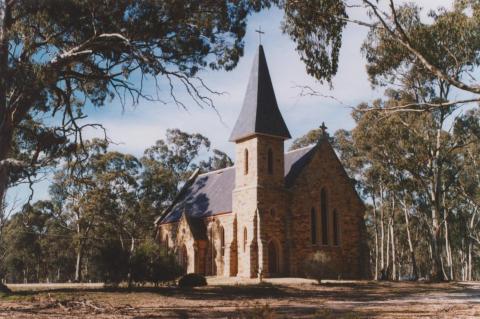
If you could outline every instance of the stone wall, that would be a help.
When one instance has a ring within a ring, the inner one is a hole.
[[[290,262],[292,275],[303,275],[303,269],[304,261],[317,251],[325,252],[332,260],[332,267],[337,270],[337,276],[344,278],[358,278],[362,276],[361,272],[362,266],[361,261],[363,237],[362,232],[363,218],[365,209],[330,144],[326,142],[322,142],[310,162],[299,175],[294,185],[290,190],[289,200],[292,213],[292,242]],[[323,187],[327,194],[328,228],[328,245],[323,245],[321,241],[322,237],[321,231],[322,227],[320,215],[321,209],[321,191]],[[311,220],[310,213],[313,206],[317,214],[317,223],[318,227],[316,244],[312,244],[311,233]],[[333,241],[333,214],[334,208],[338,214],[339,238],[339,246],[334,246]]]
[[[187,249],[188,263],[186,271],[189,273],[194,272],[207,275],[228,276],[235,276],[237,273],[237,254],[236,229],[236,222],[235,215],[231,213],[227,213],[202,219],[206,227],[207,240],[203,240],[195,239],[184,217],[178,222],[162,224],[158,227],[159,233],[158,237],[161,245],[168,245],[168,250],[170,254],[178,255],[178,260],[180,260],[179,250],[184,244]],[[222,248],[221,231],[222,227],[224,230],[224,244]]]
[[[257,277],[260,273],[269,276],[267,246],[270,240],[277,240],[279,247],[284,247],[285,243],[282,228],[278,226],[285,217],[284,212],[285,204],[282,199],[284,195],[284,140],[268,136],[259,135],[248,139],[238,141],[235,148],[236,160],[236,179],[235,188],[232,195],[232,210],[237,215],[238,265],[238,275],[244,277]],[[269,172],[268,161],[269,152],[272,156],[272,170]],[[248,150],[248,173],[246,168],[245,150]],[[282,263],[281,268],[284,268]]]
[[[363,218],[365,209],[330,144],[324,141],[318,147],[310,162],[302,171],[291,188],[284,189],[284,173],[283,140],[262,136],[248,139],[236,144],[237,163],[235,188],[232,193],[232,212],[202,219],[206,227],[206,240],[199,240],[194,238],[184,217],[178,222],[159,226],[159,238],[164,243],[167,236],[171,252],[175,254],[181,245],[185,245],[188,252],[188,271],[221,276],[257,277],[260,273],[267,277],[276,275],[291,276],[304,276],[303,263],[316,252],[324,252],[330,257],[337,276],[344,278],[358,278],[362,276],[365,243]],[[321,244],[321,188],[326,190],[327,200],[329,245]],[[278,270],[274,274],[270,268],[268,247],[271,241],[277,249]],[[317,242],[312,244],[311,233],[310,212],[313,207],[317,213]],[[333,215],[334,208],[338,214],[339,245],[333,245]],[[268,172],[268,152],[270,148],[274,156],[273,175]],[[249,160],[248,174],[244,174],[244,148],[248,148]],[[221,235],[222,227],[224,230],[225,240],[222,248]]]

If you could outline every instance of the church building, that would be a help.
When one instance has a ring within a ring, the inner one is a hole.
[[[242,108],[229,140],[235,144],[235,166],[202,174],[194,173],[186,183],[172,204],[155,222],[160,243],[166,247],[170,253],[176,254],[180,263],[188,273],[198,273],[210,276],[266,277],[285,276],[304,276],[305,261],[318,252],[327,255],[331,268],[335,270],[335,277],[348,278],[363,278],[365,254],[364,217],[365,207],[332,147],[323,124],[323,135],[315,145],[288,152],[284,151],[284,144],[291,136],[277,104],[263,48],[260,44],[254,61]]]

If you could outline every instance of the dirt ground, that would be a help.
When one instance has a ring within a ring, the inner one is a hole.
[[[276,279],[259,284],[254,281],[237,282],[229,280],[210,279],[210,286],[188,290],[184,290],[174,287],[144,287],[129,291],[123,288],[107,289],[100,284],[20,285],[9,285],[15,291],[14,295],[0,297],[0,318],[480,318],[480,283],[441,283],[437,284],[401,282],[341,281],[326,282],[319,285],[311,281],[300,279]]]

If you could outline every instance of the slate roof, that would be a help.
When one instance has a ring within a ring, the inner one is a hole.
[[[187,214],[189,223],[195,223],[195,221],[205,217],[232,212],[232,192],[234,188],[235,180],[235,167],[231,167],[199,175],[192,183],[184,189],[172,207],[160,221],[161,224],[166,223],[175,222],[181,219],[183,213]],[[310,146],[285,153],[285,182],[287,188],[292,186],[296,178],[304,167],[308,164],[316,150],[317,146]]]
[[[263,47],[260,45],[253,64],[242,108],[238,118],[230,136],[230,141],[236,141],[255,134],[264,134],[279,137],[285,139],[291,138],[290,134],[278,107],[265,56]]]

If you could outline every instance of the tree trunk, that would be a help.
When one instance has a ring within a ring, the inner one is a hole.
[[[7,113],[7,89],[9,80],[8,78],[8,50],[9,42],[7,36],[7,31],[11,22],[10,9],[9,5],[3,0],[0,0],[0,208],[3,207],[3,202],[8,183],[8,172],[6,162],[2,166],[2,161],[6,159],[10,150],[13,134],[11,118]]]
[[[407,205],[404,205],[404,212],[406,228],[408,245],[409,245],[409,251],[412,264],[412,279],[416,281],[417,279],[418,281],[418,273],[417,268],[415,255],[411,238],[411,236],[409,224],[409,220],[408,216]]]
[[[385,272],[385,268],[384,247],[385,236],[384,225],[384,209],[383,192],[383,188],[384,187],[380,186],[380,229],[381,233],[380,254],[380,263],[381,275],[382,279],[386,279],[384,278]]]
[[[441,252],[440,245],[440,228],[437,223],[434,227],[431,235],[432,257],[432,269],[431,276],[433,281],[443,281],[444,279],[442,268]]]
[[[393,219],[390,224],[391,240],[392,259],[392,280],[396,280],[397,279],[396,276],[396,252],[395,239],[394,232]]]
[[[390,268],[390,226],[390,218],[388,218],[387,223],[387,229],[386,248],[386,255],[385,274],[385,279],[389,280]]]
[[[6,159],[11,147],[13,132],[11,123],[11,119],[7,114],[7,87],[9,82],[8,75],[8,52],[9,40],[7,37],[7,31],[11,23],[11,10],[10,6],[13,5],[13,2],[9,4],[4,0],[0,0],[0,209],[3,209],[5,204],[4,201],[8,185],[8,168],[6,164],[2,165],[2,161]],[[3,278],[0,278],[0,292],[11,293],[11,291],[2,281]],[[0,263],[4,263],[1,259]]]
[[[448,280],[453,280],[453,263],[451,253],[451,249],[449,239],[448,222],[446,219],[444,224],[445,234],[445,245],[446,257],[447,265],[449,272],[448,276],[449,276]]]
[[[378,263],[379,253],[378,248],[379,250],[378,241],[378,224],[376,210],[377,210],[375,198],[375,194],[373,193],[372,192],[373,209],[375,233],[374,232],[375,248],[375,271],[374,280],[378,280]]]
[[[83,245],[81,242],[77,250],[76,260],[75,275],[74,281],[76,282],[80,282],[82,279],[82,270],[83,252]]]
[[[131,262],[135,248],[135,239],[132,235],[131,240],[131,242],[129,260],[129,269],[127,277],[128,279],[128,288],[131,288],[133,284],[132,271],[132,266]]]
[[[443,281],[445,278],[442,271],[441,244],[441,226],[439,220],[442,216],[443,207],[441,202],[442,198],[442,168],[443,166],[440,160],[441,154],[441,139],[443,120],[443,114],[438,127],[436,130],[436,140],[435,151],[432,155],[431,161],[432,179],[430,183],[431,188],[430,193],[431,213],[432,225],[430,229],[431,233],[432,251],[432,263],[431,276],[433,281]]]
[[[472,281],[473,280],[472,275],[473,270],[472,257],[473,244],[471,240],[470,239],[468,246],[468,254],[467,279],[468,281]]]
[[[8,153],[10,152],[13,133],[8,119],[5,119],[2,123],[2,115],[6,114],[0,114],[0,209],[5,209],[5,202],[4,202],[9,180],[9,167],[5,161],[8,157]],[[0,108],[0,113],[2,113],[1,106]],[[3,111],[4,113],[7,111]]]

